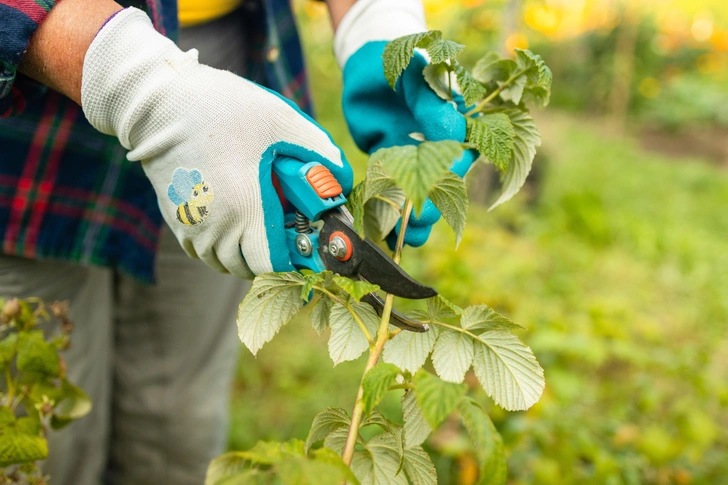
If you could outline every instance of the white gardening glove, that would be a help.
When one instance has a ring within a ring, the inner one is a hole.
[[[264,272],[292,270],[285,238],[283,212],[271,178],[272,163],[277,156],[286,155],[307,162],[320,162],[332,172],[347,193],[351,190],[353,174],[344,156],[325,131],[292,103],[273,92],[226,71],[217,70],[198,63],[196,50],[183,52],[171,41],[155,31],[148,17],[140,10],[128,8],[112,17],[97,35],[87,52],[83,68],[82,101],[83,110],[90,123],[101,132],[117,136],[122,145],[129,150],[128,160],[141,160],[145,172],[155,189],[164,218],[187,253],[214,268],[247,278]]]

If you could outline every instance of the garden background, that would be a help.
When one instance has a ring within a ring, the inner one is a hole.
[[[533,349],[545,370],[547,386],[541,401],[527,412],[507,413],[491,404],[490,413],[506,444],[511,484],[728,484],[728,272],[728,3],[723,0],[425,0],[429,27],[443,30],[445,37],[468,45],[461,59],[470,67],[481,53],[526,47],[541,55],[554,72],[552,105],[534,115],[544,140],[526,188],[510,202],[488,213],[499,180],[485,165],[468,176],[472,204],[464,239],[457,252],[450,229],[439,223],[426,247],[405,251],[404,266],[419,280],[435,285],[445,297],[462,306],[482,301],[529,329],[519,336]],[[259,440],[304,439],[314,415],[328,405],[351,409],[363,365],[362,359],[332,367],[324,339],[317,336],[303,315],[287,326],[255,357],[242,348],[234,395],[230,437],[230,449],[249,449]],[[331,48],[332,32],[325,6],[314,1],[296,0],[299,27],[303,35],[319,121],[330,131],[362,176],[366,160],[349,138],[340,109],[341,80]],[[478,467],[465,431],[453,420],[433,435],[425,445],[435,460],[441,485],[474,484]],[[395,395],[383,405],[395,416],[400,406]]]

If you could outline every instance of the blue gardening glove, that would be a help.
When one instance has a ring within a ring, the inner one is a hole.
[[[292,103],[273,92],[226,71],[214,69],[198,63],[196,50],[183,52],[171,41],[156,32],[146,14],[130,7],[110,19],[96,36],[85,57],[82,85],[83,110],[91,124],[101,132],[117,136],[128,152],[129,160],[139,160],[157,195],[163,216],[188,255],[202,260],[210,267],[242,277],[273,271],[293,271],[285,235],[283,210],[272,181],[272,166],[276,157],[284,155],[306,162],[319,162],[330,170],[347,193],[351,190],[353,174],[344,156],[325,131]]]
[[[379,149],[393,146],[419,144],[408,135],[415,132],[422,133],[428,141],[452,140],[464,142],[466,134],[466,121],[453,104],[440,98],[425,82],[422,71],[428,62],[423,55],[417,53],[398,81],[394,92],[384,76],[382,55],[387,42],[398,37],[427,30],[420,0],[358,0],[339,24],[334,42],[335,55],[343,70],[344,85],[343,98],[343,111],[353,138],[361,150],[370,154]],[[428,238],[433,224],[440,218],[440,213],[428,199],[418,217],[411,215],[404,243],[414,246],[422,246]],[[463,178],[477,157],[475,151],[466,151],[462,158],[453,162],[452,171]],[[400,224],[391,237],[396,237]]]

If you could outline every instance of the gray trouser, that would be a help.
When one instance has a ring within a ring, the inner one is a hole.
[[[236,309],[250,284],[229,275],[223,275],[186,256],[168,229],[164,228],[157,260],[157,285],[146,286],[107,270],[57,262],[40,262],[0,255],[0,297],[36,296],[48,301],[69,299],[74,326],[71,348],[64,353],[70,379],[90,395],[94,407],[90,414],[61,431],[51,433],[49,440],[50,456],[45,466],[53,485],[97,485],[102,482],[114,485],[202,485],[208,461],[224,450],[227,434],[227,411],[229,392],[239,343],[235,327]],[[257,80],[261,70],[253,65],[247,47],[244,9],[220,19],[179,32],[179,44],[182,49],[198,48],[201,62]],[[252,8],[258,3],[250,1],[245,3]]]
[[[51,432],[49,439],[50,456],[45,467],[55,485],[97,485],[105,475],[107,483],[125,485],[201,485],[208,461],[224,450],[227,434],[227,406],[238,346],[235,325],[236,309],[249,283],[213,271],[199,261],[188,258],[166,228],[160,243],[157,266],[158,284],[147,286],[100,268],[86,268],[62,262],[41,262],[0,255],[0,295],[14,297],[38,296],[47,301],[69,300],[74,324],[71,348],[62,355],[67,362],[69,379],[83,388],[93,400],[93,412],[59,432]]]

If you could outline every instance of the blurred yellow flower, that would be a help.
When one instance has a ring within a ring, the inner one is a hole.
[[[639,91],[642,96],[649,99],[655,98],[660,95],[661,90],[661,86],[659,80],[653,77],[649,77],[642,79],[639,85]]]
[[[728,56],[716,53],[707,53],[697,57],[696,64],[698,71],[702,74],[714,74],[728,69]]]
[[[525,9],[524,19],[527,25],[533,29],[541,32],[547,35],[553,35],[558,31],[561,21],[561,16],[559,11],[547,5],[531,5]]]
[[[728,51],[728,31],[718,31],[713,34],[711,39],[711,43],[716,50],[721,51]]]
[[[515,33],[508,36],[506,40],[506,48],[508,52],[512,51],[516,48],[524,49],[528,48],[528,40],[524,34],[520,33]]]
[[[705,42],[711,38],[713,31],[713,22],[708,13],[702,13],[704,14],[697,15],[690,29],[693,38],[699,42]]]

